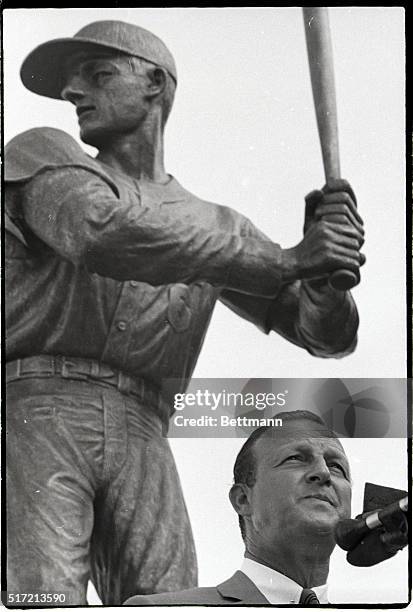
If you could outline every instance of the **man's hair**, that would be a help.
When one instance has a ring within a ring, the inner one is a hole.
[[[273,430],[279,432],[279,428],[269,425],[260,427],[253,431],[242,447],[237,456],[234,466],[233,475],[234,473],[234,484],[245,484],[250,487],[254,485],[256,478],[256,458],[254,452],[254,447],[258,439],[264,436],[268,431]],[[272,418],[282,419],[283,423],[287,421],[309,420],[325,427],[327,434],[332,437],[337,437],[335,433],[328,429],[326,424],[321,417],[312,412],[304,410],[296,410],[298,411],[282,412],[277,414]],[[245,522],[243,517],[239,514],[239,523],[242,537],[244,541],[246,534],[245,529]]]
[[[176,84],[174,80],[166,70],[147,60],[137,57],[130,56],[129,60],[132,70],[154,68],[158,68],[164,72],[165,76],[165,88],[162,94],[161,104],[162,112],[162,127],[164,127],[169,116],[173,104],[176,88]]]

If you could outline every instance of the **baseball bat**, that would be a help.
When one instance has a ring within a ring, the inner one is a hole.
[[[332,47],[327,7],[303,7],[303,13],[307,50],[314,103],[326,182],[327,186],[331,186],[333,180],[340,178],[340,165],[337,114]],[[361,277],[350,270],[342,269],[331,273],[329,281],[330,285],[336,289],[347,290],[358,284]]]

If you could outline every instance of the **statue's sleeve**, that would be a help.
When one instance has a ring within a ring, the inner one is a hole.
[[[275,299],[259,298],[237,292],[225,290],[221,293],[220,300],[238,315],[251,322],[265,333],[274,331],[289,341],[305,349],[314,356],[340,358],[353,352],[357,343],[357,332],[359,320],[356,306],[350,292],[335,292],[325,282],[316,289],[309,282],[297,281],[282,287]]]
[[[251,221],[231,208],[203,201],[191,196],[172,201],[145,201],[138,192],[135,199],[123,199],[97,162],[87,156],[73,139],[63,132],[45,127],[22,134],[11,141],[7,147],[6,181],[16,196],[9,200],[15,202],[23,217],[23,225],[58,256],[99,275],[120,280],[136,280],[154,285],[203,281],[220,288],[225,287],[248,293],[275,296],[281,285],[280,265],[281,248],[264,235],[250,231]]]

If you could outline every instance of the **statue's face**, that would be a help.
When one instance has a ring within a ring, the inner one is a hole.
[[[147,94],[148,81],[145,71],[133,62],[133,58],[110,53],[93,55],[81,53],[71,58],[67,65],[65,83],[60,96],[75,105],[80,128],[80,137],[86,143],[100,148],[112,140],[133,132],[139,127],[147,114],[150,104]]]
[[[264,436],[257,441],[254,447],[254,453],[256,461],[256,479],[251,491],[251,535],[264,545],[269,546],[276,545],[279,539],[297,538],[297,534],[309,532],[329,536],[333,540],[334,527],[339,520],[350,516],[351,508],[351,483],[348,460],[340,443],[336,438],[323,437],[321,432],[311,432],[307,421],[306,430],[297,428],[295,423],[286,423],[283,434],[276,439]]]

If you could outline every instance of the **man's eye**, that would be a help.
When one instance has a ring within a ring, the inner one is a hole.
[[[346,472],[344,468],[341,464],[334,462],[332,463],[330,463],[330,468],[340,471],[344,476],[347,476]]]
[[[293,454],[295,455],[291,455],[286,458],[285,461],[294,460],[302,461],[302,455],[298,454]]]
[[[106,76],[111,76],[112,74],[112,72],[108,70],[99,70],[93,73],[93,78],[96,80],[98,80]]]

